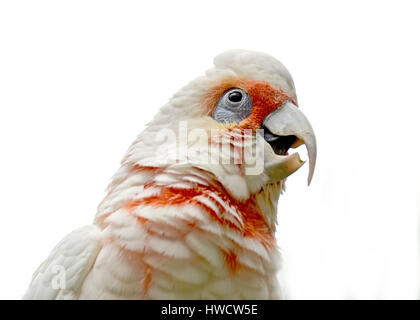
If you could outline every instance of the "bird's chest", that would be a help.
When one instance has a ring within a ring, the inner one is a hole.
[[[215,223],[209,221],[205,224],[186,222],[178,217],[173,219],[149,220],[120,212],[108,219],[108,224],[103,231],[103,246],[91,271],[87,276],[80,298],[164,299],[271,299],[279,297],[276,274],[278,253],[275,248],[268,249],[256,239],[244,237],[240,234],[231,230],[225,230]]]

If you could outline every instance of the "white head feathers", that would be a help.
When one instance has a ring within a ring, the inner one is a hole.
[[[289,72],[281,62],[269,55],[264,53],[244,50],[235,49],[227,51],[216,56],[214,60],[215,70],[233,70],[238,77],[254,80],[260,80],[268,82],[274,88],[283,90],[291,97],[297,101],[296,94],[293,80]]]

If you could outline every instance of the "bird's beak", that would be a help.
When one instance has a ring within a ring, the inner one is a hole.
[[[316,139],[311,125],[305,115],[291,102],[287,101],[278,108],[267,116],[263,121],[264,135],[265,140],[268,142],[265,147],[264,162],[265,169],[272,179],[277,180],[283,179],[293,173],[302,166],[304,162],[302,161],[297,153],[290,155],[287,154],[288,147],[295,148],[305,143],[308,154],[309,164],[308,186],[310,184],[314,173],[317,152]]]

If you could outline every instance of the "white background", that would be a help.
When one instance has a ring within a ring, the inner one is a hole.
[[[419,8],[415,1],[243,1],[74,1],[1,1],[0,6],[0,189],[1,227],[0,298],[20,298],[30,281],[31,275],[57,242],[73,229],[91,222],[105,189],[128,146],[161,105],[182,86],[211,67],[214,54],[233,48],[252,49],[269,53],[283,62],[293,75],[301,108],[310,120],[317,135],[319,151],[317,168],[312,186],[306,187],[307,166],[288,179],[288,190],[279,203],[279,240],[284,256],[284,276],[289,298],[360,298],[420,298],[419,232],[420,228],[420,158],[419,143],[420,73]]]

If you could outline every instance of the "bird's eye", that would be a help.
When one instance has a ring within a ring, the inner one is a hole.
[[[252,103],[250,98],[247,92],[240,88],[231,88],[223,93],[219,99],[215,108],[213,112],[212,117],[216,120],[220,122],[239,123],[244,119],[249,116],[252,107]]]
[[[239,91],[234,91],[230,93],[229,92],[228,99],[229,101],[235,103],[239,102],[241,101],[243,96],[241,92]]]

